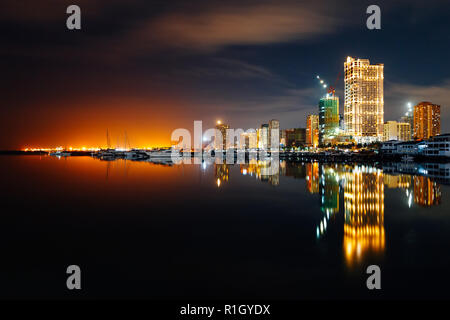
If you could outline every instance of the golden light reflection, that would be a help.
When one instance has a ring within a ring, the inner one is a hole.
[[[414,203],[424,207],[428,207],[440,204],[441,200],[441,189],[439,184],[427,177],[421,176],[414,176]]]
[[[311,194],[315,194],[319,192],[319,164],[318,162],[315,162],[311,163],[307,163],[306,166],[306,175],[307,189]]]
[[[362,166],[356,168],[351,172],[345,173],[344,202],[345,218],[343,248],[347,265],[351,266],[361,261],[367,254],[371,253],[380,254],[384,252],[385,246],[384,211],[384,190],[383,173],[378,169],[369,168]]]

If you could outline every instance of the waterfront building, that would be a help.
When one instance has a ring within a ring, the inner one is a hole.
[[[285,130],[286,140],[286,146],[289,147],[298,147],[302,146],[306,144],[306,129],[304,128],[290,128],[292,129],[287,129]]]
[[[326,96],[319,100],[319,144],[324,145],[335,142],[337,137],[339,134],[339,98],[336,96],[327,94]]]
[[[409,141],[411,136],[410,131],[411,131],[409,123],[403,123],[395,121],[387,121],[383,126],[383,141],[395,140],[404,141]]]
[[[216,150],[225,150],[227,147],[226,141],[227,134],[226,132],[229,127],[228,125],[223,123],[219,120],[216,124],[215,147]]]
[[[410,141],[411,139],[411,125],[408,123],[404,122],[400,122],[396,125],[398,125],[398,130],[397,128],[398,136],[398,140],[403,141]]]
[[[287,145],[286,134],[286,130],[284,130],[280,129],[280,145],[281,147],[285,147]]]
[[[267,124],[262,124],[260,129],[258,129],[258,148],[261,149],[268,150],[269,144],[269,125]]]
[[[408,140],[413,140],[414,136],[414,118],[412,114],[412,113],[409,112],[400,118],[400,122],[403,123],[408,123],[410,126],[410,136]]]
[[[440,106],[429,102],[422,102],[415,106],[414,107],[414,138],[417,140],[423,140],[440,134],[441,130]]]
[[[384,95],[383,91],[384,71],[384,64],[371,65],[369,59],[356,59],[349,56],[344,64],[345,101],[344,102],[344,118],[346,134],[352,136],[359,143],[367,143],[377,141],[381,141],[383,137],[384,109]]]
[[[445,134],[437,136],[431,138],[431,139],[424,141],[425,146],[424,150],[424,154],[428,156],[437,156],[450,157],[450,134]]]
[[[273,119],[269,121],[268,143],[269,146],[271,151],[277,151],[279,150],[280,142],[279,132],[280,128],[279,120],[278,120]],[[273,136],[274,134],[278,136]],[[271,141],[274,140],[273,142]]]
[[[311,146],[315,148],[319,145],[319,116],[317,115],[309,115],[307,116],[306,137],[306,145]]]

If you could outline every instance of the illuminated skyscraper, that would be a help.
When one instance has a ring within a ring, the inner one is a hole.
[[[261,149],[268,150],[269,144],[269,125],[267,124],[263,124],[259,130],[258,128],[258,148]]]
[[[219,120],[218,122],[217,120],[216,126],[217,132],[216,130],[215,145],[215,149],[218,150],[225,150],[227,146],[226,143],[226,130],[230,128],[229,127],[228,125],[223,123]],[[220,131],[220,136],[219,134]]]
[[[280,127],[279,122],[278,120],[273,119],[269,121],[268,143],[268,144],[271,150],[272,151],[278,151],[279,149],[280,142],[279,131]],[[274,144],[272,143],[272,139],[274,139]]]
[[[306,137],[306,143],[308,146],[317,147],[319,143],[319,116],[317,115],[309,115],[307,116]]]
[[[319,144],[325,144],[332,143],[335,138],[339,135],[339,98],[336,96],[332,96],[328,95],[319,101]]]
[[[384,109],[383,78],[384,79],[384,64],[370,65],[369,59],[356,59],[349,56],[344,64],[345,97],[344,108],[344,118],[346,133],[348,135],[352,135],[357,142],[366,142],[381,141],[383,137]]]
[[[428,139],[429,138],[440,134],[441,130],[440,107],[439,105],[436,105],[429,102],[422,102],[414,107],[414,138],[418,140]]]

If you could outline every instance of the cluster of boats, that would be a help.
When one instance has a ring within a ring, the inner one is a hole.
[[[144,150],[136,149],[127,150],[105,149],[107,150],[102,150],[92,153],[91,155],[102,160],[114,160],[118,159],[133,160],[162,159],[167,160],[171,159],[172,153],[171,149],[148,150]]]

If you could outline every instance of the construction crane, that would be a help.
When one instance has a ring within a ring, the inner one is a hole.
[[[318,74],[316,77],[319,81],[320,85],[322,85],[323,88],[328,88],[327,91],[327,93],[332,95],[334,98],[335,94],[335,88],[340,77],[341,72],[340,71],[337,77],[333,86],[328,86],[323,79],[322,80]]]

